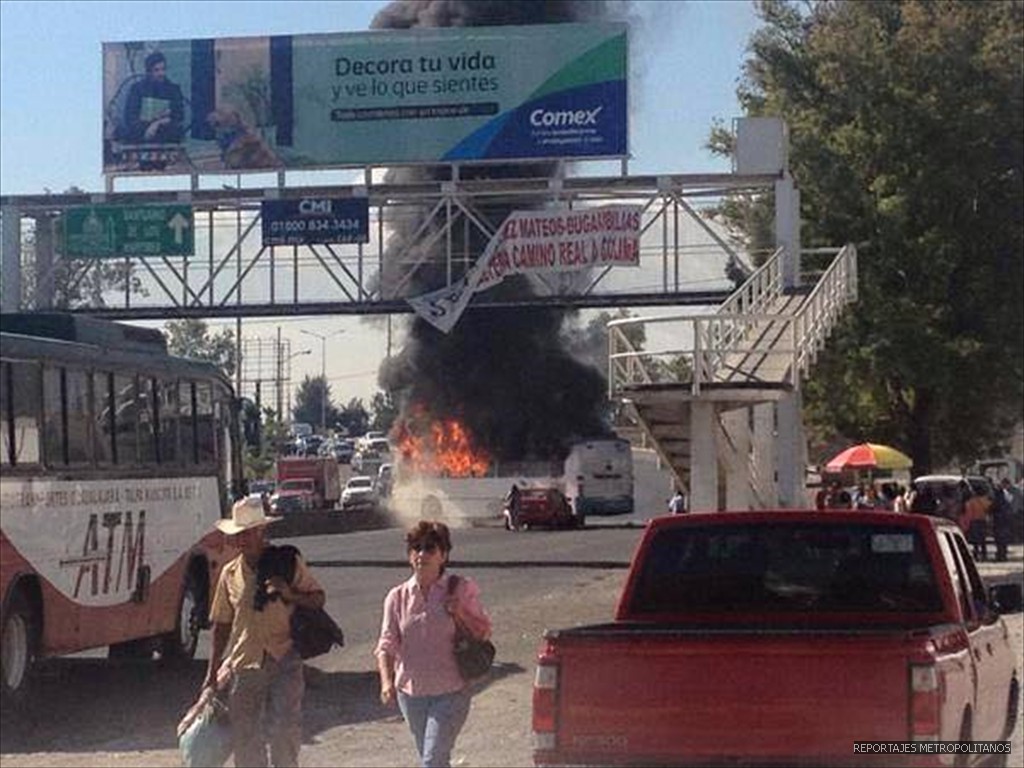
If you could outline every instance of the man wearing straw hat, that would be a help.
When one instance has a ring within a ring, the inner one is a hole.
[[[326,595],[301,558],[297,557],[294,576],[290,582],[278,575],[267,578],[264,585],[266,600],[257,601],[259,559],[267,545],[264,528],[282,518],[268,516],[266,503],[258,494],[243,498],[233,505],[231,518],[217,521],[217,528],[230,537],[241,554],[224,566],[219,576],[210,614],[214,628],[208,670],[203,685],[203,696],[212,695],[222,660],[232,673],[229,704],[235,765],[260,768],[268,765],[266,749],[269,745],[271,764],[278,767],[297,766],[302,733],[301,708],[304,686],[301,657],[293,650],[290,632],[290,617],[296,605],[316,609],[323,606]]]

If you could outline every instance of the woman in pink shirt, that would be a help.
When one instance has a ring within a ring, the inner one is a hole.
[[[390,590],[384,601],[381,634],[375,650],[381,682],[381,700],[387,707],[397,702],[413,735],[421,764],[425,768],[449,766],[452,748],[469,712],[470,695],[457,667],[453,650],[457,621],[474,636],[483,640],[491,635],[491,620],[479,601],[479,588],[472,580],[459,576],[452,589],[452,576],[445,573],[451,547],[450,531],[444,523],[421,521],[406,532],[408,559],[413,572],[409,579]]]

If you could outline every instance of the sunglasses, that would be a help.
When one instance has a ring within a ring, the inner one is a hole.
[[[431,554],[437,551],[439,548],[437,544],[433,542],[423,542],[410,545],[409,549],[410,551],[424,554]]]

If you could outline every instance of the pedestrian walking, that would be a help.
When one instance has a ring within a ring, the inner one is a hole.
[[[976,493],[968,487],[964,492],[966,497],[963,503],[959,524],[972,548],[975,560],[982,561],[987,560],[987,548],[986,544],[987,532],[987,514],[991,501],[985,493]]]
[[[302,734],[301,711],[304,688],[302,660],[293,648],[290,632],[290,617],[296,606],[317,609],[324,605],[325,593],[299,555],[294,561],[294,576],[289,580],[278,574],[260,579],[260,558],[267,548],[266,526],[281,518],[267,516],[267,502],[258,495],[245,497],[234,504],[231,518],[218,521],[217,528],[229,536],[241,553],[224,566],[219,576],[210,613],[213,629],[210,658],[201,696],[212,695],[223,659],[231,675],[229,704],[235,765],[241,768],[262,768],[270,764],[278,768],[297,766]]]
[[[1012,512],[1013,496],[1006,491],[1010,486],[1010,480],[1004,477],[1000,487],[996,488],[992,505],[990,509],[992,521],[993,533],[996,549],[996,560],[1002,562],[1008,560],[1008,547],[1012,534]]]
[[[470,693],[456,663],[454,652],[457,623],[476,638],[485,639],[491,635],[491,620],[479,600],[480,590],[473,580],[446,573],[452,546],[448,527],[440,522],[425,520],[408,529],[405,537],[408,562],[413,576],[390,590],[384,600],[381,630],[375,652],[381,684],[380,699],[385,706],[398,705],[413,736],[420,764],[425,768],[449,766],[455,741],[467,718],[470,707]]]

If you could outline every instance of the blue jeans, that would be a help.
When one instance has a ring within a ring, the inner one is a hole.
[[[451,754],[455,741],[467,718],[470,706],[470,696],[467,690],[433,696],[410,696],[399,691],[397,695],[399,706],[414,737],[418,754],[423,768],[447,768],[450,764]]]

